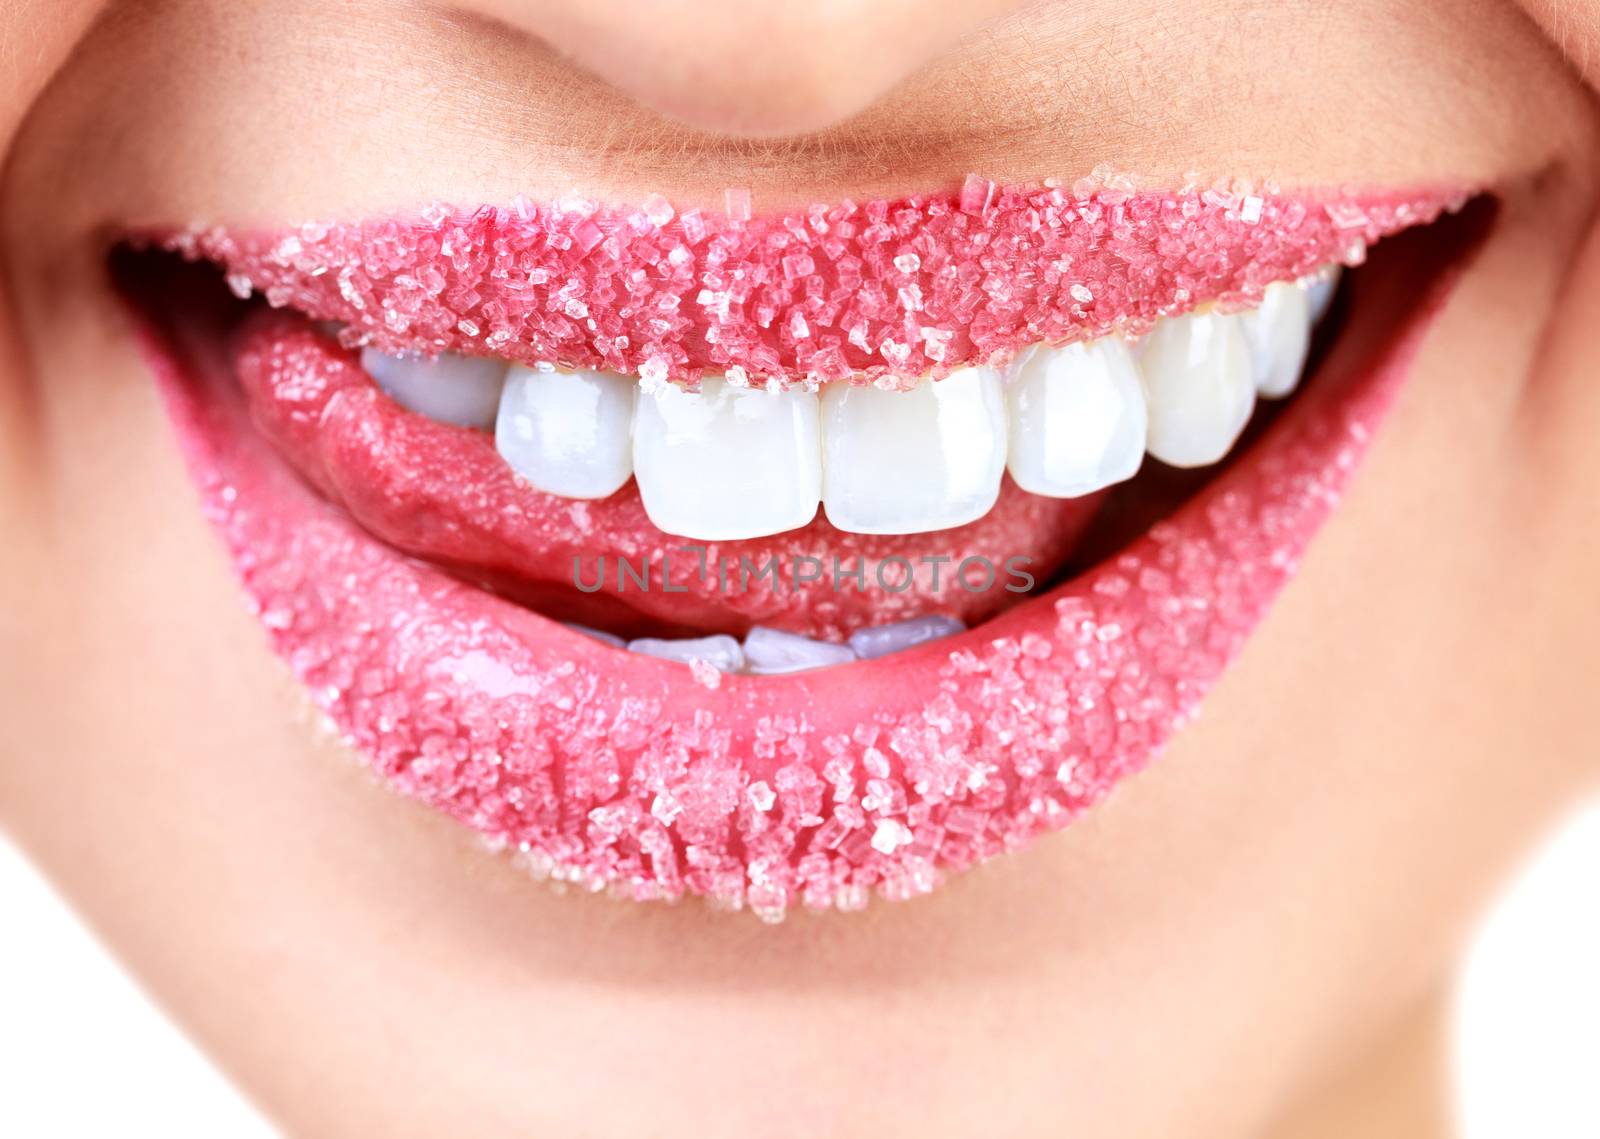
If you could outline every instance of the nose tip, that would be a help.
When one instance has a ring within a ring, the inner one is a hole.
[[[477,0],[478,10],[538,37],[577,64],[655,112],[724,135],[772,136],[819,130],[857,114],[1016,0],[874,0],[870,4],[852,0],[631,0]]]

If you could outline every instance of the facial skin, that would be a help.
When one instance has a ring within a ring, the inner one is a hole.
[[[1596,111],[1582,71],[1599,56],[1590,3],[1519,7],[1489,0],[1352,0],[1344,5],[1101,0],[1018,9],[1008,0],[799,5],[762,1],[656,4],[492,1],[475,4],[26,0],[1,14],[0,123],[0,533],[1,822],[247,1093],[293,1134],[1292,1136],[1442,1133],[1427,1056],[1462,935],[1496,883],[1553,815],[1596,778],[1589,710],[1600,665],[1600,541],[1595,535],[1600,419],[1600,249],[1588,231],[1600,190]],[[715,202],[727,185],[750,185],[759,207],[948,185],[973,169],[1010,182],[1081,175],[1102,161],[1161,185],[1191,170],[1308,185],[1492,184],[1505,202],[1500,224],[1443,315],[1354,489],[1247,650],[1159,764],[1072,828],[914,902],[763,927],[745,916],[557,895],[477,848],[464,830],[377,789],[307,711],[307,701],[270,653],[195,502],[149,379],[103,277],[104,233],[136,222],[265,221],[560,193]]]

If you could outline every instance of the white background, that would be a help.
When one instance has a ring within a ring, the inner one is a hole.
[[[0,1135],[22,1139],[75,1139],[96,1135],[200,1135],[222,1139],[258,1139],[272,1132],[140,994],[15,851],[0,845],[0,1085]],[[1460,1005],[1457,1054],[1465,1139],[1595,1139],[1600,1136],[1600,803],[1565,826],[1486,922],[1466,972]]]

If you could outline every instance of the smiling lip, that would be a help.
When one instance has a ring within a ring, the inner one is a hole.
[[[268,322],[232,356],[228,341],[155,304],[129,275],[119,279],[136,308],[189,465],[273,643],[340,730],[393,787],[442,809],[542,873],[642,899],[698,894],[775,919],[791,904],[857,909],[875,891],[893,899],[926,892],[942,877],[1066,823],[1159,751],[1244,642],[1348,481],[1483,218],[1472,211],[1383,244],[1357,286],[1353,320],[1315,382],[1247,456],[1117,556],[966,634],[874,661],[781,678],[736,677],[618,652],[390,547],[305,486],[256,428],[239,381],[263,343],[315,357],[304,323]],[[1183,307],[1323,263],[1324,248],[1277,238],[1266,244],[1284,254],[1264,267],[1205,239],[1191,244],[1213,290],[1167,301]],[[370,278],[363,310],[333,305],[339,286],[305,260],[277,267],[279,297],[317,317],[371,317],[388,294]],[[1444,197],[1363,208],[1364,226],[1316,230],[1348,243],[1434,216]],[[222,255],[229,270],[269,267],[245,240],[214,232],[187,250]],[[1043,323],[1082,336],[1100,318],[1066,307]],[[702,333],[672,367],[720,366]],[[341,364],[327,347],[303,375],[327,379]],[[1138,320],[1147,303],[1127,292],[1113,320]],[[777,370],[805,366],[792,345],[779,346]],[[1015,348],[973,333],[964,352]],[[297,427],[313,435],[327,419],[327,406]],[[404,509],[404,479],[384,494]],[[1152,288],[1182,288],[1171,272]]]

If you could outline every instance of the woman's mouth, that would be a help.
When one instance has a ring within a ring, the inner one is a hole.
[[[140,322],[191,469],[273,644],[340,732],[390,786],[448,812],[543,875],[643,900],[698,895],[775,920],[793,903],[846,909],[927,892],[943,877],[1064,825],[1160,750],[1244,643],[1349,480],[1452,278],[1486,227],[1490,206],[1452,192],[1308,195],[1212,190],[1153,194],[1108,184],[1006,190],[975,178],[953,193],[754,217],[736,193],[723,211],[678,211],[660,198],[626,210],[573,201],[266,232],[202,228],[140,232],[113,255],[114,276]]]

